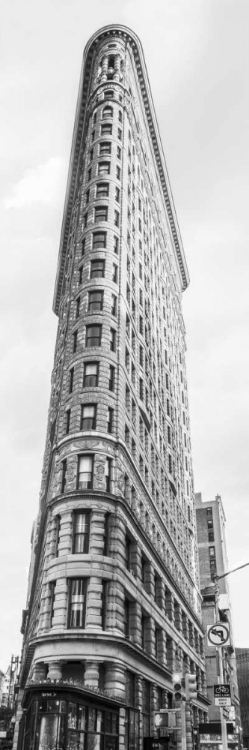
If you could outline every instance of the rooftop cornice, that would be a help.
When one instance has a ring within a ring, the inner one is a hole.
[[[153,149],[159,175],[174,246],[182,281],[182,289],[185,290],[189,283],[189,276],[179,227],[161,140],[154,106],[141,42],[135,33],[125,26],[112,24],[104,27],[94,33],[88,42],[84,50],[73,134],[62,226],[53,304],[54,313],[59,314],[60,299],[66,256],[71,213],[73,207],[82,138],[87,112],[87,100],[93,56],[98,43],[111,36],[118,35],[131,44],[135,64]]]

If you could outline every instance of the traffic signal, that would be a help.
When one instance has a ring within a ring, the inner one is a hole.
[[[189,673],[185,674],[185,682],[186,696],[186,700],[190,701],[197,697],[197,683],[196,674],[192,674]]]
[[[173,696],[175,700],[176,701],[180,701],[182,697],[182,675],[179,673],[174,673],[173,676],[173,692],[174,690]]]
[[[176,727],[176,713],[172,710],[168,711],[166,710],[160,710],[162,711],[155,712],[155,727],[167,727],[168,729],[172,729]]]

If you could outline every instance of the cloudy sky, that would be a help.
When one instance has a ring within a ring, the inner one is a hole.
[[[6,9],[1,21],[1,146],[0,202],[2,243],[1,284],[1,447],[2,506],[0,540],[0,669],[6,669],[11,653],[19,654],[21,611],[25,606],[32,522],[37,512],[51,373],[57,321],[51,310],[67,171],[83,49],[90,35],[102,25],[116,22],[130,26],[142,41],[191,279],[190,286],[184,295],[184,311],[187,331],[190,408],[196,491],[202,491],[204,500],[212,500],[218,492],[222,495],[227,521],[227,544],[231,568],[249,560],[248,397],[249,346],[248,335],[248,284],[249,280],[247,203],[249,174],[248,133],[249,129],[248,50],[249,0],[93,0],[89,3],[84,0],[3,0]],[[249,567],[230,578],[236,644],[249,647],[248,606]]]

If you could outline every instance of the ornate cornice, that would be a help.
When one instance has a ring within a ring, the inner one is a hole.
[[[189,283],[189,275],[172,194],[162,145],[154,106],[142,48],[140,41],[136,34],[127,27],[120,25],[108,25],[95,33],[88,42],[85,48],[83,58],[72,143],[61,234],[59,254],[53,304],[54,313],[59,314],[60,298],[67,251],[67,247],[71,214],[74,202],[82,140],[87,114],[87,102],[90,94],[89,88],[93,58],[96,49],[96,45],[104,39],[115,35],[120,37],[131,45],[146,117],[163,194],[173,242],[182,280],[182,290],[186,289]]]

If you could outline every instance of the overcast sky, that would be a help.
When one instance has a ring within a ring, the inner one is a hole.
[[[37,512],[57,320],[51,309],[70,149],[83,49],[90,35],[106,23],[120,23],[130,26],[140,37],[143,47],[191,279],[183,301],[187,333],[190,412],[196,491],[202,491],[205,502],[221,493],[227,520],[227,542],[230,567],[249,561],[248,396],[249,347],[248,334],[248,193],[249,171],[248,134],[249,130],[248,55],[249,0],[90,0],[42,0],[3,0],[5,14],[1,21],[1,151],[0,198],[2,245],[1,280],[1,446],[1,479],[2,501],[0,548],[0,669],[6,669],[12,653],[21,653],[21,611],[25,607],[32,523]],[[230,578],[236,645],[249,647],[249,567]]]

